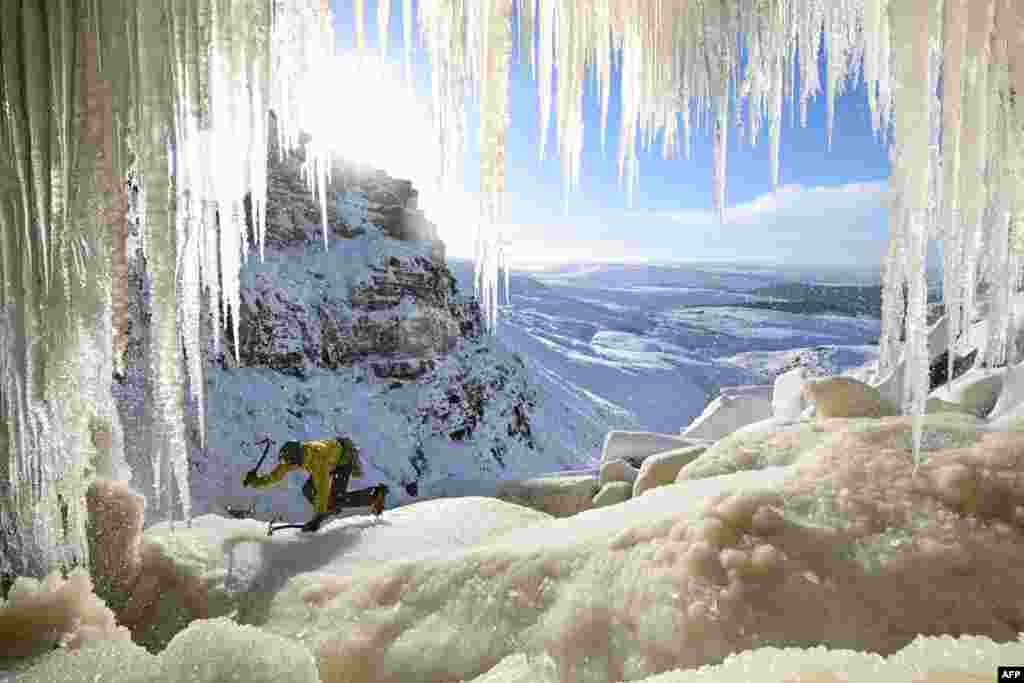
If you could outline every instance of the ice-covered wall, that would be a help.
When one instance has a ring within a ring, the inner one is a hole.
[[[153,487],[166,514],[171,512],[169,476],[181,493],[175,515],[188,517],[188,485],[183,414],[187,387],[192,402],[202,406],[200,315],[204,296],[209,310],[226,314],[215,322],[238,321],[238,270],[246,251],[243,200],[249,194],[257,247],[262,245],[269,107],[278,112],[282,148],[297,145],[299,127],[296,84],[334,49],[327,3],[311,0],[271,3],[264,0],[182,0],[170,3],[105,0],[101,2],[28,0],[0,5],[0,467],[0,573],[41,575],[45,569],[85,561],[83,493],[93,475],[114,476],[121,457],[118,421],[111,399],[111,376],[123,350],[126,301],[124,291],[127,196],[124,186],[130,169],[139,187],[138,213],[151,303],[149,371],[153,389],[146,419],[152,428]],[[326,150],[312,148],[305,172],[311,188],[324,183]]]

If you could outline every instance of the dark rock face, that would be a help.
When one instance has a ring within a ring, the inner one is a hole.
[[[443,264],[445,256],[444,245],[439,238],[437,229],[417,207],[418,194],[409,181],[392,178],[381,171],[369,169],[337,160],[332,167],[331,180],[327,187],[327,197],[334,197],[338,192],[360,194],[366,198],[365,220],[382,230],[387,236],[400,241],[429,243],[432,260]],[[299,153],[268,165],[268,201],[266,209],[267,230],[265,239],[267,247],[280,249],[290,246],[302,246],[322,239],[322,210],[319,200],[314,200],[302,171],[302,158]],[[353,224],[349,217],[339,213],[337,204],[331,199],[325,204],[329,238],[351,238],[365,233],[365,227]]]
[[[345,292],[325,273],[310,272],[310,278],[300,288],[260,273],[251,285],[241,290],[238,359],[242,366],[262,366],[302,377],[312,365],[332,369],[369,360],[377,377],[412,379],[429,370],[429,357],[450,351],[459,336],[479,328],[463,310],[465,304],[454,301],[455,279],[445,266],[443,243],[438,240],[436,227],[415,208],[417,195],[410,182],[340,162],[335,165],[327,196],[346,198],[327,202],[328,240],[394,240],[421,245],[417,255],[406,250],[366,249],[371,261],[358,267],[367,271],[367,277],[355,278]],[[271,251],[300,248],[317,249],[322,238],[321,205],[313,199],[301,174],[301,158],[297,155],[269,165],[266,245]],[[233,366],[234,333],[228,325],[220,358],[224,366]]]
[[[254,288],[243,290],[239,330],[239,359],[244,366],[261,366],[300,375],[308,365],[333,369],[365,360],[374,360],[377,376],[413,376],[423,371],[410,368],[424,365],[402,357],[424,358],[451,350],[465,322],[460,304],[449,301],[449,277],[446,267],[420,258],[417,263],[407,268],[401,263],[373,269],[370,285],[353,288],[348,297],[323,285],[315,301],[295,300],[295,292],[275,285],[268,277],[258,277]],[[230,329],[226,335],[225,349],[234,349]],[[224,363],[232,363],[231,353],[221,354]],[[391,369],[383,369],[391,362],[397,364]]]
[[[948,376],[949,354],[948,350],[941,354],[931,363],[929,373],[929,392],[941,386],[946,384],[949,380]],[[953,379],[957,378],[971,368],[974,364],[979,350],[975,349],[963,356],[958,356],[954,359],[953,374]]]

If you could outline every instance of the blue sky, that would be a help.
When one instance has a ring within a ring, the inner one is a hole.
[[[728,173],[729,222],[721,226],[712,213],[711,146],[706,130],[694,128],[690,158],[662,159],[660,143],[639,153],[640,181],[632,210],[628,208],[617,178],[618,82],[613,83],[605,154],[601,153],[599,108],[596,85],[589,82],[585,91],[585,139],[579,189],[570,197],[568,216],[563,211],[563,186],[552,123],[545,162],[538,162],[539,126],[537,85],[517,53],[511,83],[511,123],[507,143],[507,219],[514,263],[573,260],[748,261],[802,265],[879,265],[884,249],[887,215],[883,203],[889,169],[887,149],[873,135],[863,86],[840,98],[836,105],[835,131],[831,150],[825,147],[825,100],[812,101],[807,128],[791,126],[788,105],[784,112],[781,156],[781,192],[772,195],[766,124],[754,149],[731,128]],[[349,53],[355,46],[351,3],[347,0],[332,0],[339,53]],[[451,255],[472,256],[472,230],[453,221],[439,221],[439,230]],[[399,62],[402,55],[401,7],[397,0],[392,2],[389,59]],[[422,102],[429,102],[429,65],[417,39],[414,60]],[[477,140],[472,135],[467,144],[465,187],[471,193],[476,191]],[[376,1],[367,0],[365,29],[369,46],[377,48]],[[469,130],[475,133],[477,116],[472,112]],[[371,97],[361,106],[373,106]]]

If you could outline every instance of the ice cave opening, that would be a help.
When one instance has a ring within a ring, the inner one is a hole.
[[[197,406],[197,439],[205,439],[201,346],[214,331],[239,324],[239,271],[247,258],[263,258],[268,147],[304,148],[307,189],[320,201],[326,249],[326,186],[333,151],[320,134],[329,124],[303,109],[303,79],[329,77],[335,42],[332,13],[349,4],[327,0],[16,0],[0,10],[0,573],[41,578],[51,571],[106,561],[90,555],[89,487],[98,480],[125,480],[129,475],[110,387],[124,354],[127,224],[138,226],[153,309],[145,431],[152,457],[152,482],[162,519],[190,519],[185,411]],[[1017,364],[1012,296],[1021,289],[1024,240],[1024,50],[1024,6],[1017,0],[509,0],[401,0],[407,78],[413,33],[417,31],[430,57],[433,122],[440,150],[439,184],[458,184],[468,103],[480,105],[480,227],[474,284],[490,330],[495,328],[503,242],[489,229],[503,218],[509,74],[516,41],[537,79],[540,121],[554,120],[566,194],[578,184],[583,140],[583,89],[589,78],[600,88],[602,127],[607,119],[613,71],[621,74],[621,118],[617,154],[620,182],[631,199],[640,185],[637,149],[663,134],[667,148],[689,144],[695,128],[705,121],[714,149],[714,206],[725,220],[728,132],[741,119],[749,136],[768,126],[772,177],[777,184],[784,101],[804,113],[811,98],[824,96],[831,125],[836,97],[862,78],[880,144],[891,144],[893,163],[888,252],[885,262],[880,372],[901,372],[902,412],[913,417],[914,453],[921,451],[929,366],[925,271],[928,241],[941,243],[950,369],[974,313],[979,283],[991,290],[984,367]],[[364,0],[352,0],[358,48],[366,50]],[[393,2],[378,2],[376,19],[386,37]]]

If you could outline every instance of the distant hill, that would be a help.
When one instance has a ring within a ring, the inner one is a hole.
[[[767,299],[743,304],[745,308],[767,309],[800,314],[812,315],[829,314],[881,318],[881,286],[827,285],[786,282],[753,289],[750,293]],[[933,303],[939,300],[939,292],[933,289],[929,291],[928,302]]]

